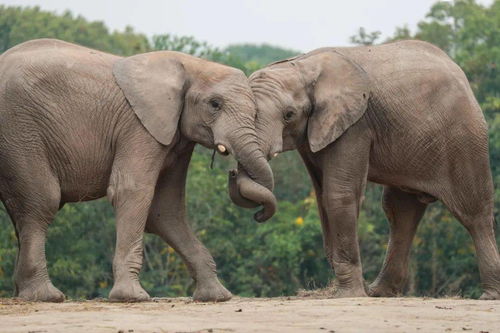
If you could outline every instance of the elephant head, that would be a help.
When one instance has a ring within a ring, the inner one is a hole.
[[[367,108],[370,91],[370,83],[367,75],[363,69],[347,57],[333,49],[320,49],[310,53],[274,63],[250,75],[250,86],[255,97],[257,106],[256,129],[260,147],[268,160],[274,157],[281,152],[307,145],[313,153],[318,152],[334,141],[353,124],[362,117]],[[233,196],[233,200],[236,204],[248,206],[247,198]]]
[[[258,144],[255,129],[256,108],[253,96],[246,77],[242,71],[177,52],[157,51],[120,59],[113,66],[114,77],[143,126],[160,143],[167,146],[175,143],[179,135],[212,149],[217,148],[222,155],[233,154],[240,167],[240,173],[248,175],[243,184],[253,195],[254,201],[264,206],[263,210],[257,214],[255,218],[270,217],[274,213],[276,204],[273,194],[273,175],[270,167]]]

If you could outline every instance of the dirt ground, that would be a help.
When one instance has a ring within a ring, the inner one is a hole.
[[[500,332],[500,301],[484,301],[457,299],[395,298],[316,299],[300,297],[268,298],[236,298],[226,303],[196,303],[187,298],[156,299],[152,302],[121,304],[102,301],[69,301],[59,304],[22,302],[14,299],[0,299],[0,333],[12,332],[34,333],[53,332],[121,332],[126,333],[159,332],[345,332]]]

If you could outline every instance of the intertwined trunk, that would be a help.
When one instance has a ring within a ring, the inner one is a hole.
[[[233,202],[238,205],[247,208],[253,208],[262,205],[263,209],[255,214],[254,218],[259,222],[263,222],[272,216],[276,209],[276,199],[272,193],[274,185],[274,181],[272,171],[257,142],[254,130],[247,127],[246,130],[236,130],[230,137],[230,143],[236,159],[239,163],[238,166],[239,172],[231,171],[229,179],[229,190],[230,196]]]

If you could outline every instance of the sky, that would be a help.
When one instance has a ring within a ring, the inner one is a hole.
[[[8,5],[29,6],[37,5],[44,9],[61,13],[67,9],[90,20],[104,21],[109,28],[122,30],[128,25],[149,36],[168,33],[193,36],[198,40],[205,41],[214,46],[221,47],[236,43],[267,43],[302,51],[308,51],[319,47],[349,45],[349,37],[357,33],[360,26],[369,31],[381,30],[383,38],[392,35],[396,27],[407,24],[413,32],[418,21],[423,19],[435,0],[269,0],[85,0],[0,0],[0,4]],[[492,0],[478,0],[483,4],[491,4]]]

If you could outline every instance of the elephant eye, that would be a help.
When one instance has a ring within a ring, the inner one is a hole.
[[[221,102],[219,100],[215,99],[211,99],[209,102],[210,106],[216,110],[220,110],[221,106]]]
[[[294,115],[294,112],[292,111],[287,111],[284,116],[285,121],[289,121]]]

